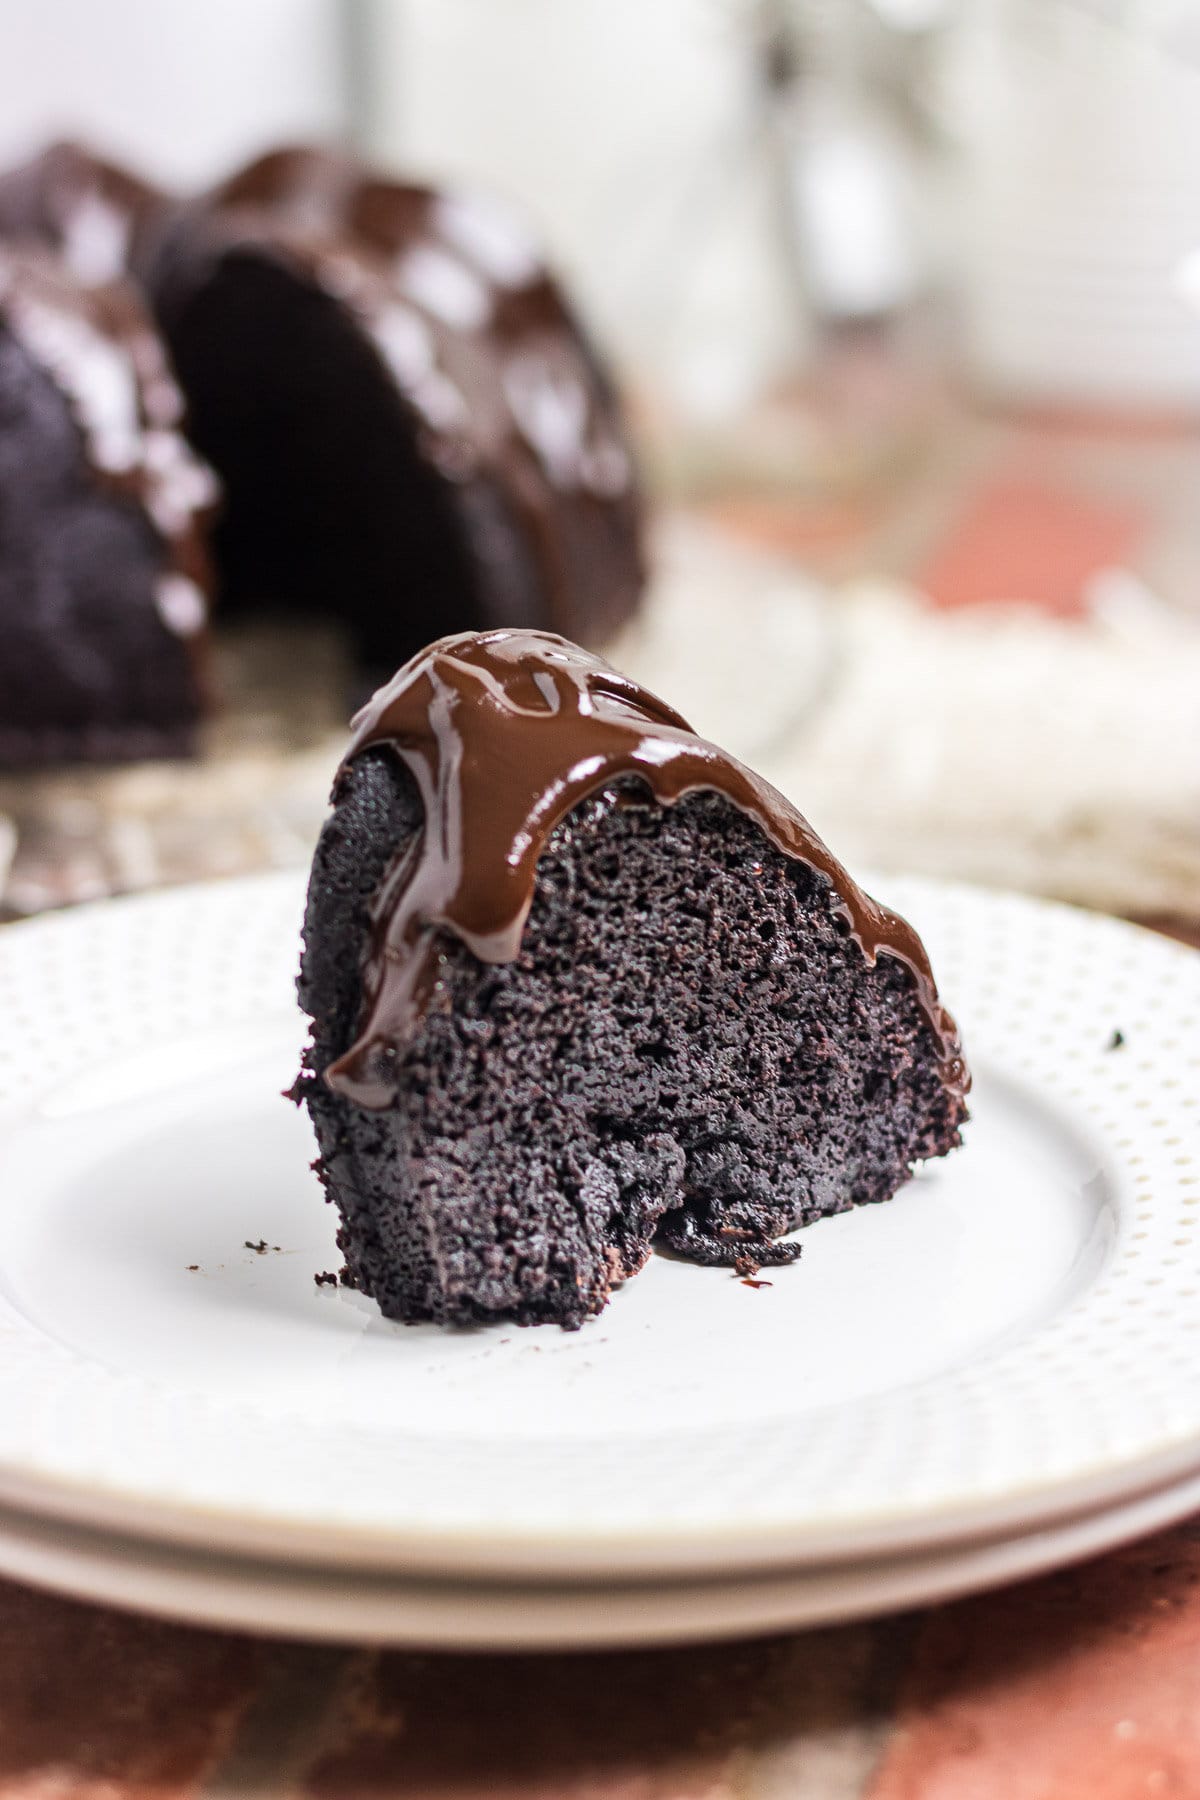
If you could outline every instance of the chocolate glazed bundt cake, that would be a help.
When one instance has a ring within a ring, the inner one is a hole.
[[[43,256],[0,249],[0,612],[5,648],[0,660],[0,766],[176,754],[189,749],[201,707],[208,567],[201,536],[202,516],[214,497],[213,480],[179,436],[181,398],[167,371],[156,332],[128,286],[81,287]]]
[[[63,141],[50,146],[28,162],[0,176],[0,238],[11,243],[40,246],[58,258],[72,278],[92,286],[139,275],[150,257],[156,235],[173,207],[167,195],[128,170],[75,143]]]
[[[0,245],[56,259],[63,310],[90,317],[92,335],[124,343],[142,392],[147,459],[115,469],[94,431],[78,355],[67,378],[38,356],[17,399],[9,387],[29,359],[10,320],[0,392],[0,605],[21,622],[9,639],[8,687],[37,689],[13,709],[0,687],[0,755],[137,756],[187,748],[196,716],[194,678],[146,632],[145,571],[112,545],[115,498],[141,509],[194,591],[186,602],[181,581],[157,586],[168,631],[197,618],[203,507],[178,503],[183,458],[165,445],[182,421],[172,373],[185,391],[188,436],[224,476],[224,498],[211,541],[221,615],[251,608],[332,619],[348,628],[369,680],[442,631],[499,624],[547,625],[601,644],[635,608],[642,584],[639,498],[617,401],[606,374],[522,226],[494,200],[382,181],[348,158],[312,149],[274,152],[200,199],[184,203],[76,144],[59,144],[0,179]],[[56,384],[63,443],[80,428],[78,482],[110,527],[101,552],[53,526],[59,500],[26,457],[50,430]],[[54,581],[80,595],[79,604],[48,600]],[[40,652],[28,663],[22,647],[32,632]],[[119,304],[104,284],[126,282]],[[153,311],[166,347],[138,305]]]
[[[496,201],[379,180],[347,158],[310,149],[269,154],[177,215],[159,241],[148,275],[151,296],[187,399],[193,440],[222,476],[227,502],[215,535],[224,606],[264,605],[342,616],[367,663],[390,670],[435,634],[464,626],[546,625],[591,642],[602,642],[634,608],[642,582],[638,503],[631,458],[608,379],[522,227]]]
[[[500,1320],[579,1327],[659,1247],[747,1272],[799,1254],[782,1236],[826,1214],[891,1197],[917,1162],[956,1146],[969,1082],[953,1022],[939,1003],[926,955],[913,929],[865,896],[785,798],[691,730],[673,710],[595,657],[548,633],[503,631],[447,637],[410,662],[360,713],[313,863],[298,991],[313,1028],[293,1097],[309,1107],[319,1144],[318,1172],[339,1213],[346,1282],[374,1297],[387,1317],[461,1325]]]

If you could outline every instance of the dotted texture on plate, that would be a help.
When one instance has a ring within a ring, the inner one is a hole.
[[[780,1546],[799,1556],[834,1532],[925,1542],[1027,1492],[1048,1508],[1057,1490],[1120,1466],[1132,1472],[1195,1455],[1200,1444],[1200,1161],[1196,1129],[1200,1074],[1200,956],[1118,922],[1027,899],[918,880],[887,880],[882,892],[921,929],[970,1053],[1033,1092],[1093,1148],[1116,1222],[1098,1269],[1051,1318],[926,1381],[762,1424],[628,1434],[613,1429],[556,1440],[403,1432],[320,1414],[299,1423],[242,1400],[218,1404],[146,1375],[119,1373],[61,1347],[0,1297],[0,1498],[54,1487],[64,1509],[87,1515],[87,1495],[98,1492],[163,1521],[254,1521],[279,1537],[358,1534],[404,1558],[503,1560],[503,1546],[555,1542],[593,1567],[678,1545]],[[302,881],[287,873],[96,906],[0,930],[0,1130],[31,1116],[62,1083],[198,1031],[236,1036],[272,1018],[291,1021]]]

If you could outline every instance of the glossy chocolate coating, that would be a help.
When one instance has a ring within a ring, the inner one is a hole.
[[[27,163],[0,176],[0,237],[15,243],[40,245],[52,251],[75,279],[88,284],[109,283],[137,270],[171,203],[166,194],[124,168],[70,141],[51,145]]]
[[[644,580],[636,473],[608,379],[524,226],[508,207],[482,194],[425,188],[379,178],[346,156],[317,149],[288,149],[265,156],[181,212],[164,236],[150,282],[166,325],[220,258],[241,252],[276,260],[346,309],[370,342],[413,418],[425,458],[453,488],[466,493],[476,478],[502,494],[529,547],[541,592],[509,596],[484,615],[500,623],[544,623],[585,642],[603,642],[634,611]],[[489,576],[486,553],[479,558],[485,586]]]
[[[395,1096],[398,1058],[417,1030],[437,986],[440,934],[453,933],[484,963],[514,961],[533,899],[537,861],[552,830],[588,795],[617,779],[638,777],[664,806],[700,790],[720,793],[755,821],[779,850],[827,878],[836,896],[833,910],[871,965],[880,953],[896,957],[912,971],[916,996],[934,1033],[948,1090],[962,1096],[970,1085],[954,1023],[940,1003],[925,950],[910,925],[865,895],[787,799],[744,766],[699,736],[667,705],[593,655],[549,633],[507,630],[443,638],[406,665],[356,717],[346,763],[372,746],[387,745],[418,784],[425,828],[399,855],[375,897],[364,977],[364,1013],[357,1040],[325,1073],[330,1087],[364,1108],[385,1109]]]
[[[201,525],[216,499],[215,478],[188,448],[182,436],[182,399],[168,368],[156,330],[127,283],[80,286],[46,255],[0,247],[0,328],[12,334],[28,356],[50,374],[70,406],[90,471],[108,491],[142,509],[165,548],[165,566],[157,597],[160,616],[167,630],[186,640],[197,655],[206,623],[211,577]]]

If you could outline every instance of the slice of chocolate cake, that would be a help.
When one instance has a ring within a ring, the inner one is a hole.
[[[917,932],[865,895],[783,796],[697,735],[668,706],[573,644],[536,631],[445,638],[415,659],[358,716],[312,871],[299,992],[314,1030],[294,1094],[312,1112],[326,1193],[338,1208],[346,1281],[374,1296],[389,1319],[580,1324],[658,1247],[746,1271],[798,1255],[778,1238],[830,1212],[891,1197],[916,1162],[957,1146],[968,1080],[953,1023],[941,1006]]]
[[[784,797],[691,730],[670,708],[598,659],[549,633],[498,631],[445,638],[408,664],[359,716],[313,865],[299,990],[313,1033],[293,1095],[309,1107],[319,1141],[319,1173],[339,1212],[345,1278],[399,1320],[582,1324],[659,1244],[694,1260],[748,1271],[798,1254],[781,1236],[826,1214],[891,1197],[917,1162],[958,1144],[968,1080],[953,1022],[939,1003],[924,949],[912,928],[865,896]]]
[[[42,255],[0,249],[0,611],[5,635],[0,664],[0,765],[175,755],[190,749],[203,701],[203,648],[208,568],[199,524],[215,497],[215,483],[179,436],[181,401],[165,365],[156,332],[126,285],[82,287]]]

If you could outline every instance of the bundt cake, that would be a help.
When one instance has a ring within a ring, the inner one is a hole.
[[[954,1024],[939,1002],[923,945],[909,926],[866,896],[782,795],[691,730],[673,710],[594,656],[547,632],[499,630],[444,638],[411,661],[359,714],[312,867],[299,989],[312,1034],[292,1096],[309,1108],[319,1145],[318,1173],[339,1214],[344,1277],[394,1319],[462,1325],[502,1320],[579,1327],[658,1247],[746,1272],[799,1253],[783,1236],[823,1215],[892,1196],[917,1162],[956,1146],[969,1082]]]
[[[19,167],[0,176],[0,240],[39,246],[55,254],[75,279],[88,284],[106,283],[140,273],[150,253],[155,236],[172,207],[167,195],[128,170],[73,142],[58,142]]]
[[[43,256],[0,248],[0,602],[5,651],[0,658],[0,765],[180,754],[190,746],[201,706],[208,566],[203,545],[202,518],[214,495],[213,481],[180,436],[181,399],[163,360],[158,335],[128,285],[81,286]]]
[[[0,180],[0,240],[15,271],[31,246],[60,265],[11,282],[42,287],[41,309],[75,317],[73,343],[108,341],[107,368],[128,351],[129,405],[142,409],[144,460],[118,480],[93,440],[79,357],[63,351],[66,372],[5,325],[0,459],[0,590],[10,649],[0,687],[0,756],[131,756],[185,748],[196,720],[195,672],[173,641],[161,653],[143,602],[156,549],[126,553],[113,539],[138,535],[137,510],[159,530],[174,579],[157,585],[165,631],[193,630],[202,568],[199,461],[182,456],[177,378],[185,396],[189,440],[223,477],[224,495],[211,543],[220,613],[275,608],[284,620],[309,611],[345,624],[366,670],[387,671],[439,632],[501,624],[552,625],[590,643],[603,642],[635,607],[642,582],[638,490],[616,400],[607,377],[518,221],[493,200],[381,181],[349,158],[314,150],[282,150],[261,159],[204,197],[185,204],[77,145],[59,144]],[[67,501],[30,462],[30,449],[52,432],[81,447],[70,504],[94,523],[61,531],[55,510]],[[138,297],[166,336],[165,351]]]
[[[276,604],[288,611],[335,612],[350,625],[365,662],[389,670],[437,633],[467,626],[547,625],[595,643],[607,637],[634,608],[642,578],[633,466],[610,384],[521,225],[493,200],[378,180],[348,158],[309,149],[271,153],[176,215],[159,244],[147,280],[187,400],[193,441],[222,477],[227,501],[215,535],[223,606]]]

